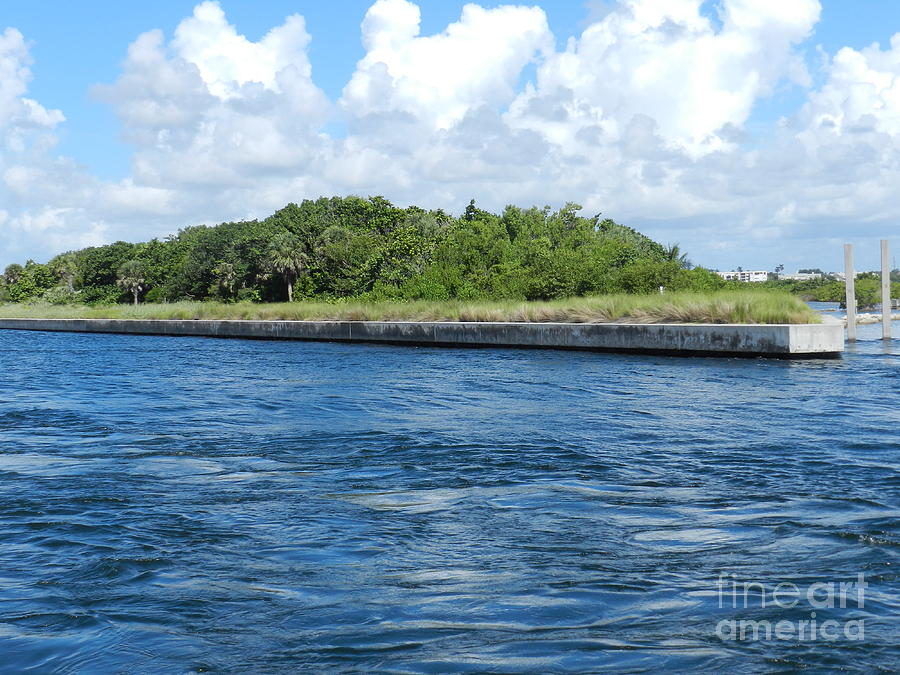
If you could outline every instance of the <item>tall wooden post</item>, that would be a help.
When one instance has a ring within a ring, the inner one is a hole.
[[[892,339],[892,314],[891,291],[890,269],[889,262],[889,244],[888,240],[881,240],[881,269],[882,291],[882,311],[883,339],[888,340]]]
[[[845,275],[846,299],[847,329],[847,335],[848,341],[855,342],[857,330],[856,318],[855,277],[855,272],[853,266],[853,248],[852,244],[844,244]]]

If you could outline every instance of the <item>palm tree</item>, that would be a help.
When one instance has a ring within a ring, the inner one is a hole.
[[[135,306],[139,301],[139,295],[145,286],[145,273],[144,266],[139,260],[132,260],[126,262],[119,268],[118,273],[117,285],[124,290],[132,293]]]
[[[217,276],[217,283],[225,298],[232,298],[234,287],[236,279],[236,272],[233,263],[221,262],[211,271]]]
[[[75,293],[74,282],[77,271],[77,260],[75,254],[70,252],[59,256],[52,262],[52,268],[55,274],[59,277],[60,281],[64,281],[69,293]]]
[[[678,243],[669,245],[665,248],[665,254],[667,262],[674,262],[678,264],[683,268],[689,269],[693,266],[686,254],[681,252],[679,244]]]
[[[303,251],[301,241],[289,232],[284,232],[273,237],[266,250],[264,262],[266,268],[271,272],[281,276],[286,285],[288,302],[293,302],[293,284],[306,268],[306,256]]]

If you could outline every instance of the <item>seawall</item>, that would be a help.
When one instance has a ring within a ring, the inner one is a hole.
[[[835,358],[844,350],[844,329],[840,324],[756,325],[734,324],[583,324],[561,323],[438,322],[301,321],[181,320],[57,319],[0,319],[0,329],[229,338],[383,343],[426,346],[505,347],[546,348],[696,356],[700,355],[790,358]]]

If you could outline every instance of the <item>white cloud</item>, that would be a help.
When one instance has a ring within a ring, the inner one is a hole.
[[[806,38],[819,16],[818,0],[795,0],[790,2],[730,0],[721,7],[721,29],[701,13],[702,0],[623,0],[620,7],[586,29],[579,39],[571,39],[565,51],[550,58],[538,71],[538,84],[518,98],[512,109],[511,123],[538,129],[559,143],[574,148],[582,145],[577,132],[594,127],[601,135],[620,139],[635,116],[653,118],[663,138],[691,152],[694,156],[730,145],[726,130],[744,125],[756,101],[786,77],[805,83],[805,68],[791,47]]]
[[[31,61],[28,46],[21,33],[14,29],[8,28],[0,34],[0,203],[4,208],[0,209],[0,253],[10,257],[9,250],[29,251],[39,241],[48,239],[47,231],[53,229],[54,218],[64,210],[51,208],[40,214],[21,209],[22,205],[28,206],[33,188],[31,183],[41,183],[42,164],[47,161],[46,153],[55,143],[54,128],[65,119],[60,111],[47,109],[25,96],[31,76],[30,67]]]
[[[365,52],[336,102],[329,101],[315,83],[308,55],[311,40],[301,16],[291,16],[255,43],[239,33],[216,2],[203,2],[168,36],[154,30],[135,38],[116,82],[96,88],[97,97],[113,105],[134,152],[132,176],[116,183],[98,181],[70,160],[53,156],[53,130],[64,118],[27,97],[29,54],[23,36],[11,29],[0,35],[0,193],[5,215],[0,221],[0,257],[34,249],[48,255],[63,246],[114,238],[143,239],[195,223],[265,215],[289,201],[326,194],[383,194],[396,201],[460,210],[472,196],[488,208],[575,201],[671,241],[680,241],[697,261],[717,265],[722,254],[730,260],[769,249],[774,257],[794,246],[799,264],[814,240],[846,235],[850,227],[872,235],[900,216],[900,197],[893,188],[900,178],[900,34],[885,48],[843,49],[824,63],[820,87],[812,90],[804,62],[804,44],[820,17],[818,0],[725,0],[715,5],[697,0],[626,0],[590,3],[593,21],[559,52],[540,7],[466,5],[457,20],[435,35],[421,35],[420,7],[406,0],[376,0],[360,25]],[[759,101],[788,86],[806,90],[806,104],[762,135],[747,123]],[[322,131],[330,121],[347,122],[348,136],[339,139]]]
[[[845,47],[837,53],[828,68],[828,79],[822,88],[812,94],[804,110],[804,114],[811,128],[834,137],[872,133],[884,133],[894,138],[900,136],[900,32],[892,37],[889,48],[882,50],[879,45],[874,44],[859,51]],[[811,140],[810,134],[805,134],[804,138]]]
[[[317,131],[328,115],[329,101],[311,81],[311,69],[306,53],[309,39],[302,16],[292,16],[255,44],[236,32],[215,2],[204,2],[175,30],[175,38],[168,46],[159,30],[143,34],[131,46],[120,77],[114,85],[96,88],[97,96],[113,104],[122,121],[126,137],[135,145],[134,178],[138,183],[159,188],[225,189],[253,184],[259,176],[288,170],[301,172],[309,161],[310,149],[317,144]]]
[[[467,112],[484,105],[504,106],[513,99],[522,70],[540,54],[549,53],[553,43],[545,13],[537,7],[502,6],[495,9],[486,9],[474,4],[466,4],[459,19],[438,35],[420,36],[420,11],[418,6],[406,0],[377,0],[368,11],[362,24],[363,43],[367,51],[344,91],[342,104],[352,117],[364,117],[370,114],[405,113],[438,129],[446,129],[461,120]]]
[[[176,30],[172,48],[186,62],[195,65],[211,94],[223,98],[240,97],[240,87],[249,84],[261,84],[268,90],[280,91],[279,74],[287,68],[296,69],[301,78],[310,79],[311,69],[306,52],[310,40],[303,17],[298,15],[289,16],[283,25],[273,29],[258,43],[251,42],[226,21],[226,16],[217,2],[207,1],[196,6],[192,17],[181,22]]]
[[[307,50],[310,40],[303,17],[292,15],[258,42],[251,42],[228,23],[218,3],[204,2],[196,7],[192,16],[179,23],[173,40],[167,44],[161,32],[155,30],[140,36],[130,48],[121,76],[114,84],[96,88],[97,96],[113,104],[121,120],[126,138],[134,144],[133,183],[129,189],[150,188],[165,196],[173,214],[191,222],[255,215],[297,198],[297,176],[311,173],[314,160],[324,142],[318,130],[328,118],[331,103],[312,82]]]
[[[0,218],[0,225],[10,238],[3,253],[16,256],[9,261],[25,262],[24,258],[35,258],[30,250],[40,242],[41,250],[48,250],[57,253],[101,244],[109,240],[108,227],[101,222],[91,222],[90,215],[80,208],[36,207],[22,212],[15,216],[4,219]]]
[[[827,66],[825,83],[818,90],[813,91],[794,122],[796,133],[796,153],[802,155],[807,164],[804,172],[810,180],[803,191],[795,195],[795,211],[797,220],[840,218],[865,223],[895,222],[900,215],[900,201],[895,188],[900,180],[900,33],[894,35],[886,50],[875,44],[858,51],[848,48],[841,49]]]
[[[52,129],[65,119],[59,110],[47,110],[35,101],[24,96],[31,77],[29,68],[31,61],[28,51],[28,47],[21,33],[14,29],[8,28],[0,34],[0,131],[3,135],[7,146],[15,150],[22,150],[23,136],[35,130]]]

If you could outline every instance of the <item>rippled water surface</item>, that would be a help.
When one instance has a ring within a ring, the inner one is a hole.
[[[900,666],[900,520],[900,341],[878,341],[880,326],[867,326],[842,360],[798,361],[669,358],[521,350],[468,350],[0,331],[0,527],[0,668],[5,672],[330,672],[768,672],[893,671]],[[795,584],[801,594],[813,584],[857,581],[865,577],[864,602],[814,610],[805,598],[791,609],[731,595],[733,584]],[[865,628],[864,633],[832,640],[727,639],[727,622],[746,619],[796,622],[812,618]]]

